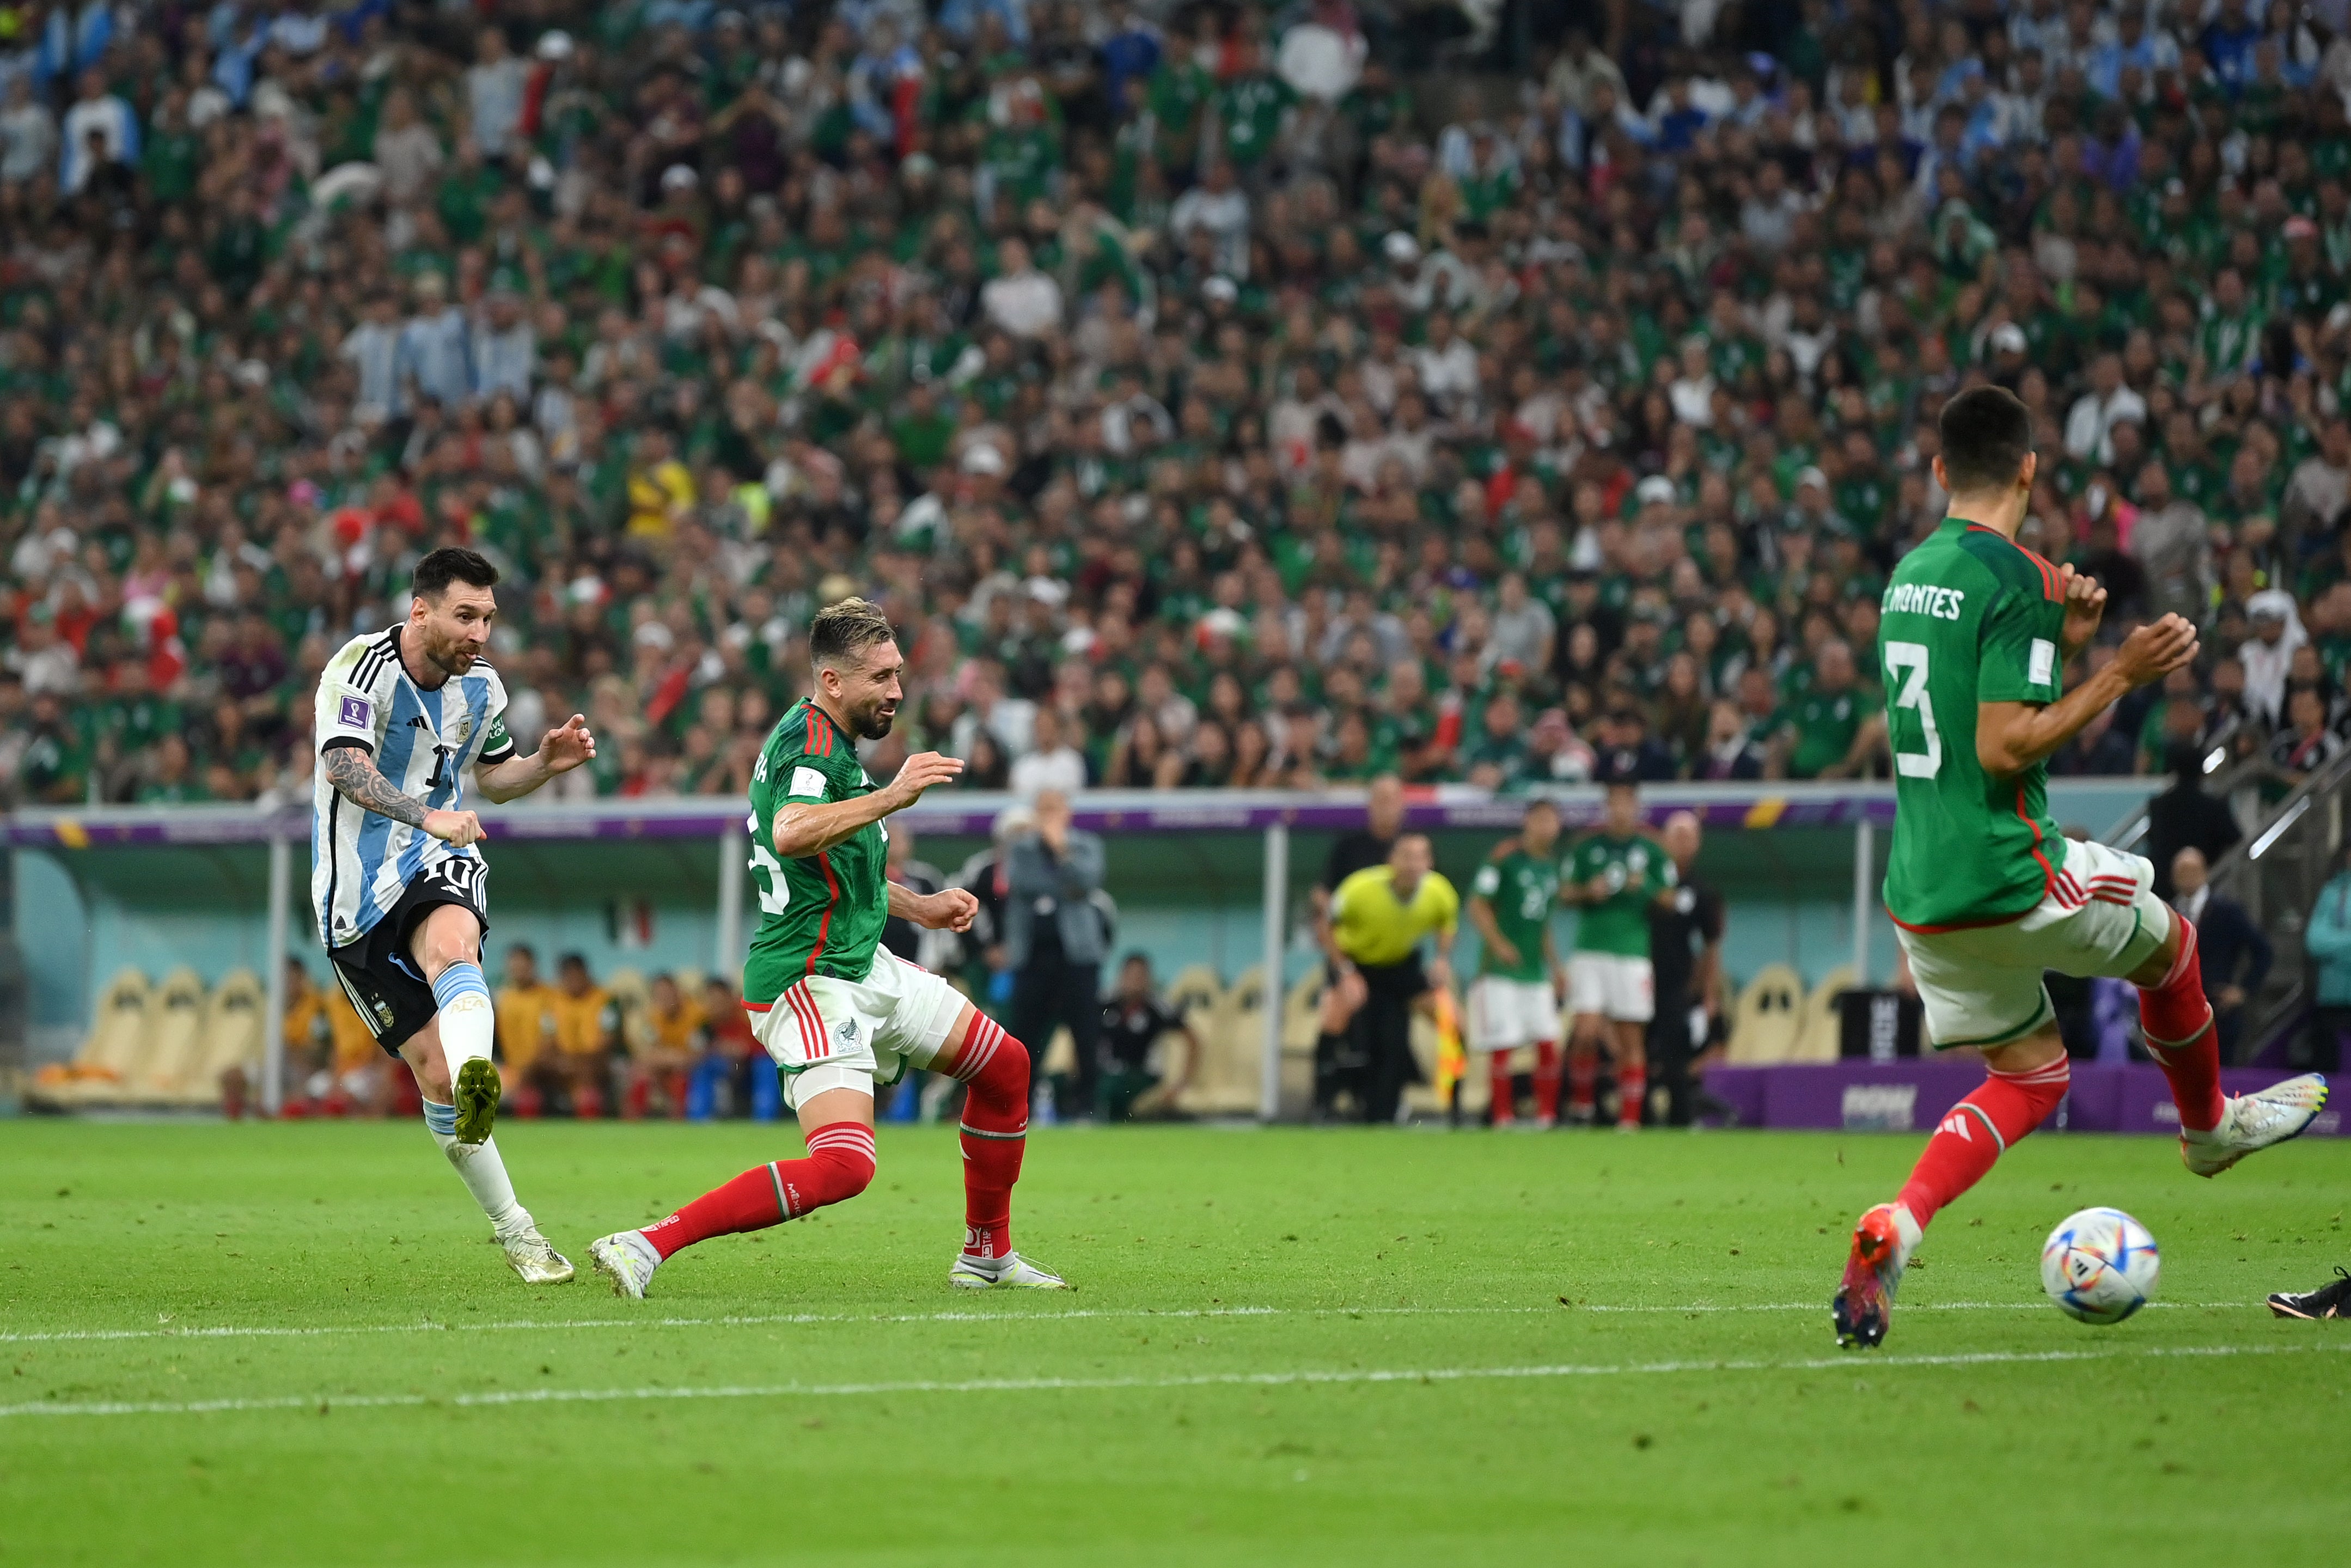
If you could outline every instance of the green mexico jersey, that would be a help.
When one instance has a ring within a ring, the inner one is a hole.
[[[874,789],[847,736],[813,703],[804,699],[787,711],[767,740],[750,783],[751,868],[761,914],[745,968],[744,999],[766,1005],[809,974],[860,982],[868,977],[887,916],[887,829],[878,821],[820,853],[780,862],[772,848],[775,812],[786,803],[830,803],[862,797]]]
[[[1892,917],[1915,930],[1994,924],[2023,915],[2041,900],[2052,880],[2059,830],[2047,813],[2045,766],[2038,762],[2013,778],[1993,778],[1980,764],[1975,745],[1979,702],[2052,703],[2061,695],[2062,587],[2057,568],[1991,529],[1954,517],[1901,559],[1883,597],[1879,645],[1898,808],[1884,894]]]
[[[1561,883],[1556,861],[1534,858],[1514,844],[1479,868],[1472,883],[1472,893],[1489,903],[1497,931],[1520,954],[1517,964],[1504,964],[1490,946],[1481,954],[1479,974],[1539,984],[1549,978],[1544,946]]]
[[[1677,879],[1672,862],[1658,843],[1641,834],[1619,839],[1600,831],[1580,838],[1568,853],[1565,879],[1579,887],[1604,877],[1613,891],[1604,900],[1581,905],[1573,951],[1645,958],[1651,955],[1647,909],[1658,894],[1676,886]]]

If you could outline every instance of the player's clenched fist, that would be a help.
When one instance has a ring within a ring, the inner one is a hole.
[[[975,895],[965,889],[951,888],[920,897],[912,915],[914,923],[926,928],[961,933],[969,930],[976,917],[979,905]]]
[[[2119,671],[2134,686],[2152,684],[2195,659],[2200,645],[2195,626],[2175,612],[2132,631],[2116,652],[2116,663]]]
[[[927,789],[951,780],[964,770],[962,760],[934,752],[925,752],[908,757],[891,786],[903,803],[912,803]]]
[[[474,811],[436,810],[425,812],[422,825],[426,833],[456,848],[465,848],[480,841],[485,835],[477,816]]]

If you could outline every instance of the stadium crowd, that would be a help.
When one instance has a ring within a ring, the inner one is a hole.
[[[2036,413],[2043,458],[2029,543],[2110,585],[2109,634],[2164,609],[2204,622],[2206,660],[2069,746],[2060,770],[2121,774],[2224,741],[2298,774],[2341,748],[2351,647],[2351,52],[2344,0],[1795,4],[1384,5],[855,0],[724,9],[706,0],[425,5],[0,0],[0,787],[24,803],[301,798],[315,674],[343,638],[397,618],[409,564],[434,543],[469,541],[507,570],[497,652],[522,735],[577,708],[609,739],[576,793],[740,793],[769,720],[800,688],[808,612],[852,591],[885,603],[910,648],[913,706],[873,767],[908,745],[956,751],[973,787],[1310,787],[1378,774],[1507,787],[1584,777],[1596,753],[1634,750],[1645,778],[1851,777],[1882,768],[1873,639],[1887,565],[1941,514],[1928,466],[1939,401],[1979,377],[2011,386]]]

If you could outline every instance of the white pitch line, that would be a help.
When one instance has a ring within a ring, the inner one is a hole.
[[[1239,1319],[1296,1316],[1366,1317],[1542,1315],[1562,1312],[1687,1315],[1733,1312],[1825,1312],[1825,1303],[1807,1301],[1734,1304],[1698,1303],[1679,1305],[1597,1304],[1467,1307],[1435,1306],[1290,1308],[1247,1306],[1202,1309],[1123,1309],[989,1312],[954,1311],[923,1313],[877,1314],[813,1312],[696,1317],[651,1316],[570,1320],[514,1320],[475,1323],[422,1321],[409,1323],[301,1326],[225,1325],[177,1328],[0,1332],[0,1343],[57,1343],[163,1340],[239,1339],[298,1339],[386,1334],[593,1331],[638,1328],[731,1328],[766,1326],[1147,1320]],[[1907,1302],[1905,1311],[2029,1311],[2043,1306],[2040,1301]],[[2147,1306],[2172,1310],[2224,1310],[2249,1306],[2246,1302],[2155,1302]]]
[[[1854,1355],[1784,1360],[1685,1360],[1647,1363],[1561,1364],[1474,1368],[1297,1370],[1289,1372],[1215,1374],[1165,1378],[1023,1378],[590,1389],[538,1389],[455,1395],[309,1396],[178,1402],[31,1403],[0,1406],[0,1419],[27,1416],[103,1416],[427,1407],[486,1408],[513,1406],[726,1399],[868,1397],[895,1395],[1145,1391],[1220,1387],[1270,1387],[1667,1375],[1694,1373],[1784,1372],[1991,1365],[2316,1354],[2351,1349],[2351,1344],[2136,1347],[2114,1351],[1985,1352],[1931,1355]]]

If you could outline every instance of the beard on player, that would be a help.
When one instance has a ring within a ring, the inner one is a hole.
[[[896,696],[877,695],[849,710],[846,716],[856,737],[862,740],[878,739],[887,736],[893,727],[899,703]]]

